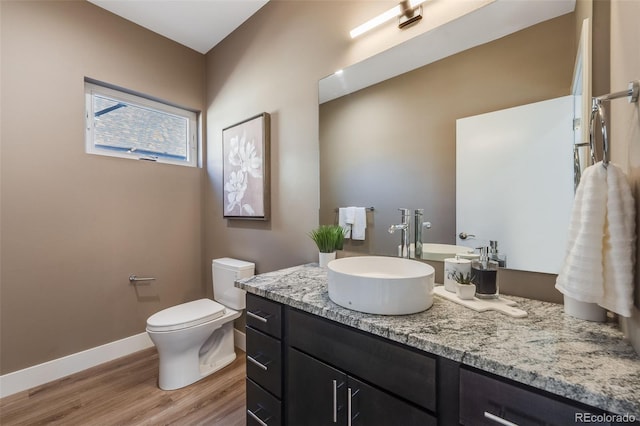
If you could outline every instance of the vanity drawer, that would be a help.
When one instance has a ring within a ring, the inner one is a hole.
[[[579,423],[577,415],[594,414],[600,414],[595,410],[590,411],[588,407],[582,406],[549,396],[479,373],[461,368],[460,373],[460,424],[466,426],[514,424],[520,426],[539,425],[560,426]],[[608,425],[611,423],[602,423],[588,422],[595,425]]]
[[[433,357],[410,350],[376,337],[303,312],[292,309],[289,312],[289,344],[320,360],[337,367],[351,375],[364,379],[370,383],[432,412],[436,412],[436,362]]]
[[[282,411],[281,402],[256,384],[251,380],[247,378],[246,383],[247,426],[262,426],[265,424],[269,426],[280,426],[282,423]]]
[[[278,303],[247,293],[246,298],[246,322],[248,326],[274,337],[280,339],[282,335],[282,306]]]
[[[282,385],[282,350],[280,341],[247,326],[246,331],[246,376],[272,393],[277,397],[281,397]]]

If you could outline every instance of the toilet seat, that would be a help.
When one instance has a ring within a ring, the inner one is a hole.
[[[201,299],[185,303],[165,309],[149,317],[147,321],[147,330],[153,332],[162,332],[179,330],[199,325],[216,319],[222,317],[225,313],[225,307],[222,305],[210,299]]]

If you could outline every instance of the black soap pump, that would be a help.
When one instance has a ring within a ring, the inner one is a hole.
[[[480,259],[473,259],[471,266],[471,270],[474,284],[476,285],[476,297],[480,298],[489,299],[498,298],[499,296],[498,285],[497,280],[498,262],[489,259],[489,247],[480,247]]]

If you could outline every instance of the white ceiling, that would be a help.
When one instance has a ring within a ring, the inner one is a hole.
[[[126,19],[199,52],[205,54],[262,7],[269,0],[87,0],[94,4]]]

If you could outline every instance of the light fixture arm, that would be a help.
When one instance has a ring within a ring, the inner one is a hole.
[[[410,1],[408,0],[402,0],[400,3],[401,13],[402,11],[402,16],[404,16],[407,18],[409,18],[413,16],[415,10],[411,5]]]
[[[398,28],[402,29],[419,21],[422,19],[422,5],[413,6],[409,0],[403,0],[400,4],[402,11],[401,15],[398,18]]]
[[[401,0],[399,4],[391,9],[375,17],[355,28],[350,33],[351,37],[355,38],[374,28],[375,28],[394,18],[398,18],[398,28],[404,28],[422,19],[422,3],[427,0]]]

